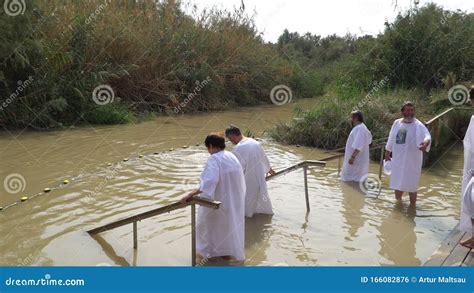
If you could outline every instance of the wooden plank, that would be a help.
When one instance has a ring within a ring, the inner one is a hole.
[[[450,233],[440,246],[428,260],[424,264],[424,266],[441,266],[448,257],[465,234],[465,233],[459,230],[459,223]]]
[[[453,250],[445,260],[442,265],[443,266],[461,266],[466,258],[468,254],[471,250],[463,246],[458,243]]]
[[[462,265],[463,266],[474,266],[474,252],[470,251],[467,256]]]

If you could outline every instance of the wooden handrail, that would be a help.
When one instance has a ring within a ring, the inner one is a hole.
[[[456,108],[450,108],[448,109],[436,116],[431,119],[427,122],[425,122],[425,125],[428,126],[432,123],[450,112]]]
[[[277,172],[273,175],[266,177],[266,181],[272,180],[285,175],[291,172],[298,170],[298,169],[307,167],[312,166],[320,166],[324,167],[326,164],[326,162],[320,161],[307,160],[286,168]]]
[[[343,154],[339,154],[322,159],[320,160],[325,162],[340,158],[345,156],[345,153],[341,153]],[[381,144],[375,145],[369,148],[369,150],[374,150],[378,149],[383,148],[385,147],[385,143],[383,143]]]
[[[87,231],[90,235],[94,235],[129,224],[146,219],[151,217],[170,212],[174,210],[185,208],[188,206],[197,204],[200,205],[215,209],[218,209],[221,203],[217,201],[213,201],[199,197],[193,197],[191,200],[185,203],[178,202],[146,212],[126,218],[92,229],[92,230]]]

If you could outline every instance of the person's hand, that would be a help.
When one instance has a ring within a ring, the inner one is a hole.
[[[268,173],[270,177],[271,176],[272,176],[276,174],[276,173],[271,167]]]
[[[354,164],[355,158],[353,157],[352,156],[349,160],[349,164],[352,165]]]
[[[391,161],[391,157],[389,152],[386,152],[385,156],[385,160],[387,161]]]
[[[427,147],[429,146],[429,142],[424,142],[419,146],[419,150],[423,152],[426,152]]]
[[[180,201],[182,204],[186,204],[189,200],[191,200],[195,193],[194,191],[190,193],[181,199]]]

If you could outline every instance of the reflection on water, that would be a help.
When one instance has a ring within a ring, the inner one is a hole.
[[[416,224],[415,220],[416,210],[413,206],[409,206],[406,209],[403,204],[397,202],[387,216],[383,220],[378,229],[380,233],[378,237],[380,244],[380,254],[383,259],[380,263],[391,265],[395,264],[402,265],[421,265],[421,261],[416,256],[416,249],[417,237],[415,232]]]
[[[12,173],[21,174],[26,180],[25,190],[13,195],[0,188],[0,206],[19,200],[21,196],[34,194],[46,187],[55,186],[67,178],[72,180],[69,185],[0,212],[0,265],[189,265],[191,256],[190,208],[158,216],[138,223],[138,250],[134,251],[131,225],[104,233],[94,240],[85,231],[102,224],[171,203],[195,187],[200,173],[208,155],[202,145],[203,139],[208,132],[222,130],[231,123],[250,129],[258,135],[279,121],[291,119],[293,106],[272,107],[266,106],[236,111],[192,116],[164,117],[151,122],[133,125],[80,129],[42,133],[0,133],[0,148],[2,155],[1,179]],[[246,265],[420,265],[428,258],[458,221],[460,178],[462,170],[462,145],[457,145],[440,160],[437,166],[425,171],[422,177],[417,210],[411,210],[405,205],[397,205],[388,187],[388,178],[383,177],[383,188],[379,197],[367,197],[360,190],[358,184],[341,183],[337,176],[337,162],[331,162],[324,168],[311,168],[308,178],[311,212],[306,212],[302,169],[269,182],[269,190],[275,213],[274,217],[258,216],[246,220]],[[273,167],[278,170],[307,159],[319,159],[329,155],[315,149],[283,146],[265,139],[264,144]],[[378,174],[378,166],[371,164],[371,173]],[[217,262],[203,265],[230,264]],[[311,102],[303,101],[303,107]]]

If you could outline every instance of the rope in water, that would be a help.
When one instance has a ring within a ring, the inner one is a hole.
[[[80,176],[76,176],[69,179],[64,179],[61,183],[54,187],[46,188],[41,192],[39,192],[30,196],[24,196],[19,199],[21,200],[16,201],[5,206],[0,206],[0,212],[4,211],[12,207],[33,199],[36,197],[50,193],[55,190],[62,189],[78,178]],[[156,152],[146,155],[140,154],[133,158],[143,159],[146,156],[160,155],[161,154],[174,151],[176,149],[170,148],[168,151]],[[122,160],[122,162],[127,162],[131,159],[127,157]],[[115,166],[111,163],[107,163],[107,167]],[[189,147],[185,144],[181,149],[186,149]],[[200,146],[200,144],[196,142],[195,146]],[[119,163],[114,163],[117,164]]]

